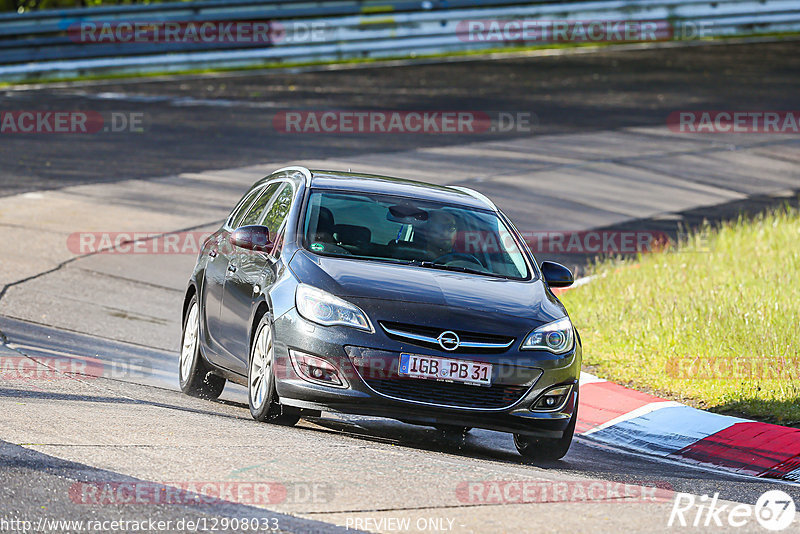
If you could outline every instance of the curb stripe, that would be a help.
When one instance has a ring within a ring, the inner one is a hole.
[[[583,433],[591,429],[620,417],[645,405],[664,400],[648,394],[629,389],[611,382],[603,381],[601,382],[591,382],[580,386],[581,393],[579,419],[576,429],[579,433]]]
[[[606,382],[606,380],[598,377],[594,375],[581,371],[580,376],[580,386],[583,387],[583,386],[591,383]]]
[[[792,471],[783,476],[784,479],[789,480],[799,481],[800,479],[800,468],[799,468]]]
[[[647,404],[631,411],[599,425],[585,432],[584,435],[589,435],[621,423],[634,419],[643,417],[652,412],[662,408],[683,406],[680,403],[672,401],[660,401]]]
[[[689,407],[676,402],[661,402],[661,408],[603,429],[591,436],[597,440],[621,445],[631,449],[661,456],[671,455],[697,443],[711,435],[729,428],[733,426],[742,419],[712,414]]]
[[[608,382],[587,373],[581,373],[581,403],[576,432],[597,441],[645,453],[697,464],[712,466],[740,474],[784,480],[800,480],[800,429],[790,428],[707,412]]]
[[[710,463],[736,472],[772,478],[780,478],[797,468],[797,458],[800,454],[800,430],[764,423],[743,420],[738,423],[683,448],[677,452],[673,456],[701,463]]]

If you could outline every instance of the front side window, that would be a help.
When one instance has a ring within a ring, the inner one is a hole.
[[[261,219],[259,224],[267,227],[273,235],[279,231],[288,214],[292,204],[294,190],[290,184],[285,182],[280,184],[280,188],[275,196],[269,208]]]
[[[263,192],[253,204],[237,226],[244,226],[258,224],[258,222],[261,218],[269,204],[270,201],[279,188],[283,184],[279,182],[271,184],[264,189]]]
[[[304,247],[317,254],[410,264],[426,267],[515,279],[529,279],[530,270],[523,254],[509,229],[495,212],[397,196],[328,190],[313,190],[309,198],[304,225]]]
[[[271,253],[272,257],[278,257],[281,253],[283,247],[285,236],[285,228],[275,237],[273,238],[274,244]]]
[[[240,201],[229,217],[229,225],[233,228],[237,228],[254,200],[263,190],[263,188],[253,188],[247,193],[245,195]]]

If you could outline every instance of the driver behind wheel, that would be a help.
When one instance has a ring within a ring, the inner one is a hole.
[[[451,214],[442,210],[430,211],[426,224],[422,228],[426,242],[426,248],[432,259],[436,259],[454,252],[454,247],[457,239],[458,229],[456,218]]]

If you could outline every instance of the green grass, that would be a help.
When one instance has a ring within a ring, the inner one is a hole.
[[[800,426],[800,230],[800,212],[788,207],[748,220],[740,220],[700,231],[667,252],[642,255],[635,261],[608,260],[597,264],[590,270],[599,277],[585,285],[566,292],[562,298],[584,342],[584,366],[601,377],[707,409],[792,426]]]

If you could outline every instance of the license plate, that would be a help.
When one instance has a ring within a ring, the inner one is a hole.
[[[465,383],[472,385],[491,386],[492,365],[488,363],[469,361],[438,357],[401,353],[398,370],[398,375],[416,378]]]

